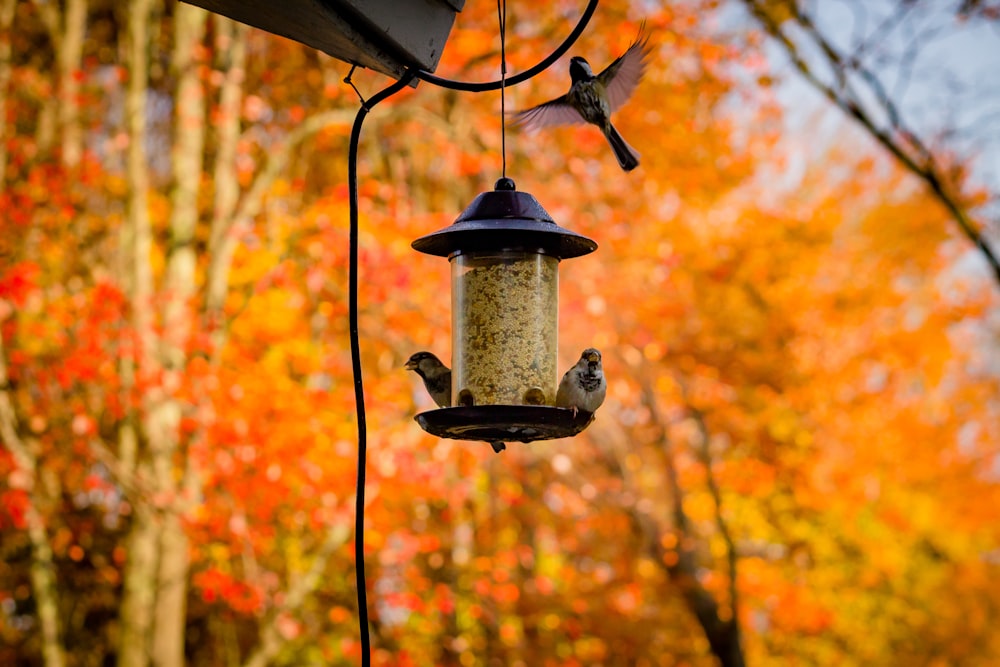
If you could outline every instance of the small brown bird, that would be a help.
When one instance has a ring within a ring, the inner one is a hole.
[[[573,409],[574,417],[578,412],[593,413],[601,406],[605,399],[607,386],[603,371],[600,352],[592,347],[584,350],[578,362],[564,374],[557,391],[556,406]]]
[[[405,364],[404,369],[415,371],[422,379],[426,389],[436,404],[440,407],[449,407],[451,403],[451,370],[447,367],[432,353],[425,351],[414,353]]]
[[[639,165],[639,153],[627,143],[610,121],[610,115],[619,108],[631,97],[641,78],[652,50],[648,43],[648,36],[643,36],[641,29],[639,37],[627,50],[596,76],[587,60],[578,56],[571,58],[569,70],[572,82],[571,87],[567,94],[531,108],[514,114],[515,122],[529,129],[586,122],[595,125],[601,130],[611,147],[621,168],[628,173]]]

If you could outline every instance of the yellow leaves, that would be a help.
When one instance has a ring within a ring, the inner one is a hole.
[[[245,252],[237,256],[230,271],[230,284],[234,289],[254,284],[273,271],[280,262],[280,257],[275,250],[260,249],[253,252]]]
[[[609,654],[609,648],[606,642],[598,637],[585,637],[576,640],[573,644],[573,651],[576,657],[582,661],[590,661],[596,663],[601,663],[607,659]]]
[[[233,325],[233,335],[238,338],[251,339],[261,345],[281,342],[293,338],[305,326],[299,317],[302,304],[298,298],[280,291],[274,290],[256,295]]]
[[[289,373],[295,376],[302,377],[317,371],[321,366],[321,355],[319,346],[307,340],[293,337],[284,345],[273,345],[267,348],[261,361],[261,368],[274,377],[282,377]],[[282,337],[288,335],[294,336],[292,327],[271,328],[262,332],[258,330],[264,342],[271,340],[276,342],[289,339]]]
[[[798,438],[799,428],[799,420],[796,414],[788,410],[784,410],[779,412],[767,425],[767,431],[771,437],[780,442],[790,442],[794,439]]]

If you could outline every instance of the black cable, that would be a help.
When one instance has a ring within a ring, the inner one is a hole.
[[[358,309],[358,184],[357,170],[358,148],[363,120],[375,105],[407,86],[417,74],[412,70],[407,70],[401,78],[366,101],[362,99],[350,136],[348,164],[349,205],[350,215],[349,248],[349,329],[358,431],[358,462],[356,496],[355,542],[356,580],[363,667],[370,666],[370,642],[364,557],[364,510],[367,446],[366,420],[359,338]]]
[[[517,75],[499,80],[483,83],[458,81],[439,77],[425,70],[416,71],[416,75],[419,79],[428,83],[450,89],[471,92],[483,92],[495,90],[514,85],[530,79],[548,68],[572,46],[583,32],[597,7],[598,0],[590,0],[575,28],[561,45],[547,57],[534,66]]]

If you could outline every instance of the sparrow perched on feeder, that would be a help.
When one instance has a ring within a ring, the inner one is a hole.
[[[449,407],[451,403],[451,370],[447,367],[432,353],[425,351],[414,353],[405,364],[404,369],[415,371],[422,379],[426,389],[436,404],[440,407]]]
[[[571,408],[575,417],[578,411],[589,413],[594,413],[604,401],[607,387],[601,361],[601,353],[592,347],[584,350],[578,362],[564,374],[557,391],[556,400],[556,407]]]
[[[612,124],[610,114],[619,108],[630,98],[645,70],[647,59],[652,50],[640,28],[639,37],[627,50],[596,76],[587,60],[578,56],[571,58],[569,70],[572,81],[568,94],[514,114],[515,122],[529,129],[586,122],[597,126],[609,143],[621,168],[628,173],[639,165],[639,153],[628,144]]]

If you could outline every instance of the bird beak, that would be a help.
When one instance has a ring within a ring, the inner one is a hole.
[[[416,370],[418,366],[418,364],[412,360],[408,360],[404,366],[405,371],[406,370]]]
[[[595,364],[600,361],[600,355],[594,353],[589,354],[585,357],[587,361],[592,364]]]

